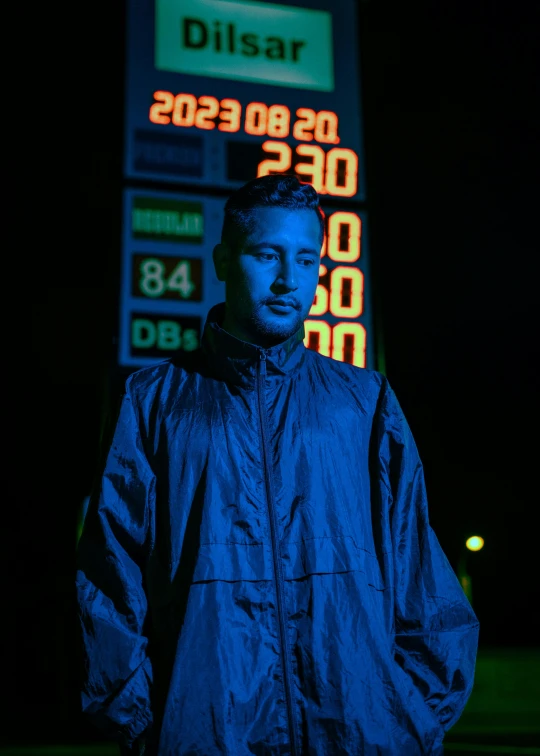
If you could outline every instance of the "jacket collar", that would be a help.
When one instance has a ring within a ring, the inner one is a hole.
[[[212,307],[208,313],[201,342],[201,349],[212,369],[213,373],[230,383],[252,389],[256,388],[259,364],[263,351],[266,355],[267,386],[290,378],[300,367],[304,360],[306,348],[304,344],[305,332],[304,324],[287,340],[271,348],[264,348],[244,341],[230,334],[221,327],[225,314],[225,301]]]

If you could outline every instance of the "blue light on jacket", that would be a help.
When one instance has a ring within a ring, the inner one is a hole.
[[[411,433],[390,384],[380,373],[330,359],[304,347],[304,328],[285,342],[267,350],[241,341],[221,329],[224,303],[209,311],[200,349],[130,375],[100,485],[92,497],[77,551],[77,594],[84,663],[82,709],[104,733],[134,752],[144,743],[146,756],[407,756],[443,753],[443,735],[459,719],[473,687],[479,623],[430,525],[422,465]]]

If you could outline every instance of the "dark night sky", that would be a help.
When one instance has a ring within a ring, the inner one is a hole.
[[[424,461],[432,524],[454,568],[463,536],[476,531],[486,539],[485,549],[471,560],[475,609],[481,622],[481,643],[488,645],[537,645],[540,632],[536,571],[538,486],[538,333],[534,325],[539,282],[534,270],[537,254],[538,117],[534,76],[539,28],[532,4],[460,3],[409,4],[362,2],[360,9],[371,254],[384,331],[387,375],[405,411]],[[89,490],[96,467],[99,428],[116,319],[117,276],[119,272],[123,73],[123,19],[114,2],[86,5],[84,17],[73,19],[74,34],[67,39],[58,31],[49,65],[56,92],[66,85],[65,58],[77,84],[65,120],[49,118],[45,175],[51,179],[49,222],[61,223],[63,233],[54,244],[55,266],[45,264],[33,298],[33,337],[29,362],[34,400],[34,444],[45,452],[36,456],[32,473],[33,494],[17,492],[25,513],[12,546],[14,561],[20,560],[23,531],[27,546],[20,564],[15,628],[29,639],[18,660],[14,713],[21,706],[50,737],[93,736],[79,716],[74,654],[74,535],[78,506]],[[13,713],[3,737],[20,737],[20,723]],[[49,90],[49,111],[60,102]]]

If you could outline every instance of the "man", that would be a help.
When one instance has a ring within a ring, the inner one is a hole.
[[[212,253],[217,277],[226,284],[226,302],[209,310],[200,349],[133,373],[128,380],[100,488],[91,501],[78,549],[77,586],[84,660],[82,709],[128,752],[176,756],[331,756],[443,754],[443,734],[458,720],[472,689],[479,624],[430,526],[422,468],[412,436],[389,382],[379,373],[328,358],[304,347],[304,325],[315,296],[324,226],[316,190],[293,177],[273,175],[250,181],[228,199],[221,242]]]

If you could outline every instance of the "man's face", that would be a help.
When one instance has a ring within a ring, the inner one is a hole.
[[[320,241],[320,225],[315,211],[311,209],[293,210],[276,207],[256,208],[256,223],[252,232],[243,242],[237,253],[231,252],[226,245],[219,244],[214,248],[213,257],[217,278],[226,283],[226,315],[222,327],[228,332],[244,341],[268,348],[286,340],[301,327],[312,306],[319,277]],[[280,308],[271,304],[280,299],[290,302],[292,306]]]

